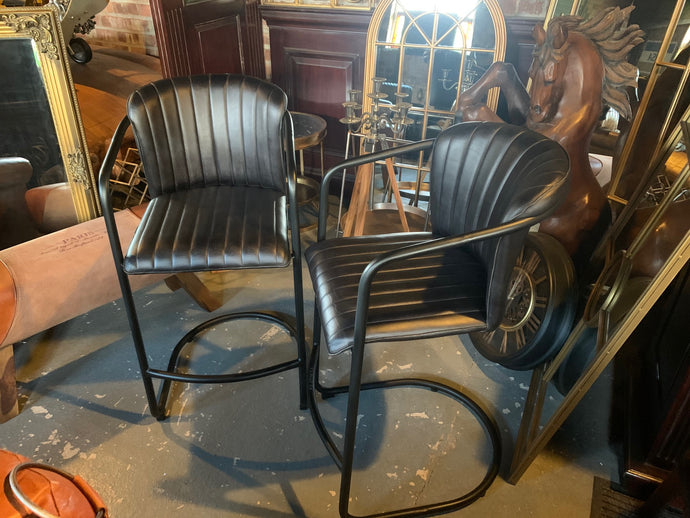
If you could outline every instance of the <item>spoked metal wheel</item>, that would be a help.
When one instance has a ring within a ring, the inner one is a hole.
[[[577,307],[577,293],[574,267],[571,259],[560,243],[549,235],[538,232],[530,232],[512,273],[505,317],[498,328],[490,332],[480,332],[470,333],[470,339],[479,352],[488,359],[514,370],[529,370],[552,358],[560,350],[572,327]]]

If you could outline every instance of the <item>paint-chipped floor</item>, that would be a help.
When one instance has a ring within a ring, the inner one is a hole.
[[[251,517],[302,516],[325,518],[337,516],[338,473],[317,436],[307,412],[298,409],[296,371],[235,385],[177,386],[170,418],[160,423],[149,415],[122,305],[118,300],[16,345],[16,356],[21,402],[21,415],[0,426],[0,446],[81,475],[106,499],[114,518],[154,515],[189,517]],[[610,386],[607,376],[601,379],[515,486],[505,480],[531,373],[507,370],[477,355],[467,337],[448,337],[431,341],[372,345],[366,364],[371,377],[425,374],[451,381],[469,391],[500,423],[504,448],[501,474],[481,500],[450,516],[509,517],[588,517],[594,475],[617,481],[617,460],[608,441]],[[475,484],[488,457],[482,432],[444,397],[424,390],[397,389],[366,394],[360,414],[362,470],[356,481],[355,511],[359,513],[453,496],[452,491]],[[265,357],[293,353],[284,335],[255,321],[219,325],[194,350],[195,365],[216,369],[228,364],[244,369]],[[166,344],[209,315],[181,290],[172,293],[162,282],[136,294],[147,339],[153,345],[151,363],[160,365],[167,357]],[[239,308],[290,310],[291,269],[258,272],[209,274],[204,278],[212,291],[226,301],[218,313]],[[324,402],[326,420],[337,438],[342,423],[343,401],[338,398]],[[347,355],[322,365],[324,380],[337,383],[346,375]],[[310,327],[313,313],[313,291],[305,274],[306,315]],[[547,409],[553,409],[562,397],[554,389],[547,398]]]

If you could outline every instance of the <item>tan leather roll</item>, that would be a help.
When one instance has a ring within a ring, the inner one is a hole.
[[[0,345],[14,343],[121,297],[120,291],[103,218],[97,218],[0,251],[0,300],[3,308],[0,318]],[[131,210],[122,210],[115,215],[123,249],[127,248],[140,219]],[[161,275],[142,275],[129,278],[134,290],[163,279]],[[5,299],[10,304],[5,311]]]
[[[6,266],[0,262],[0,344],[4,343],[4,340],[14,319],[16,308],[16,294],[14,282],[10,273]]]

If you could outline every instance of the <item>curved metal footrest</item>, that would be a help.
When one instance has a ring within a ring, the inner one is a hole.
[[[417,387],[440,393],[462,404],[482,426],[492,447],[492,458],[485,475],[478,485],[463,495],[446,501],[410,508],[372,514],[362,518],[429,516],[454,511],[469,505],[484,495],[498,474],[501,457],[501,438],[496,423],[469,395],[442,383],[426,379],[410,378],[398,379],[362,384],[361,390],[381,389],[395,387]],[[342,477],[347,480],[343,485],[349,489],[352,476],[352,463],[342,460],[348,457],[347,453],[340,451],[330,436],[318,409],[315,393],[317,391],[325,398],[348,392],[349,387],[324,387],[318,383],[317,359],[311,358],[309,375],[308,402],[313,421],[319,436],[341,472]],[[341,485],[340,507],[341,517],[354,517],[347,509],[351,494],[343,494]],[[346,435],[356,433],[356,422],[350,426],[346,423]],[[353,452],[348,456],[352,458]]]
[[[277,312],[266,311],[227,313],[208,320],[198,325],[184,335],[173,348],[166,371],[150,368],[146,370],[145,377],[163,379],[157,401],[157,412],[153,412],[160,421],[168,416],[166,408],[172,382],[194,383],[207,384],[232,383],[265,377],[299,367],[301,363],[299,355],[300,343],[297,344],[298,355],[295,359],[279,363],[258,369],[238,373],[204,374],[183,373],[177,370],[180,354],[188,344],[192,343],[199,334],[222,323],[235,320],[248,319],[265,321],[283,328],[291,337],[297,341],[296,319],[290,315]]]

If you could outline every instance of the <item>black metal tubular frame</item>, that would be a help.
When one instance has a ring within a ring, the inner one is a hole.
[[[356,310],[349,385],[341,387],[324,387],[318,381],[321,325],[318,306],[314,312],[313,344],[309,367],[309,406],[314,424],[323,443],[341,472],[340,503],[340,515],[344,518],[359,518],[349,512],[359,399],[362,390],[378,389],[403,386],[416,386],[439,392],[458,401],[468,408],[485,429],[493,448],[493,459],[484,478],[473,490],[455,499],[428,505],[367,515],[366,518],[393,518],[435,515],[452,511],[465,507],[484,495],[498,473],[501,455],[500,435],[495,422],[481,407],[466,394],[445,384],[427,379],[405,378],[362,384],[364,353],[366,338],[366,326],[371,285],[378,270],[391,261],[408,258],[507,235],[517,231],[528,229],[541,219],[536,217],[528,217],[511,221],[502,225],[458,236],[435,238],[417,244],[409,245],[379,256],[365,268],[359,281]],[[327,216],[325,200],[328,194],[328,185],[333,175],[345,168],[391,157],[400,153],[423,150],[432,146],[433,142],[429,140],[348,160],[329,170],[324,177],[321,188],[318,240],[325,240]],[[315,391],[327,398],[347,392],[348,396],[343,450],[339,449],[330,436],[319,411]]]
[[[292,247],[292,258],[295,306],[295,317],[275,312],[241,312],[222,315],[206,321],[189,331],[176,345],[171,354],[167,370],[152,369],[149,365],[129,278],[123,268],[123,253],[115,220],[109,189],[109,178],[126,131],[130,125],[129,117],[125,116],[117,127],[99,173],[99,190],[103,215],[132,336],[151,414],[159,421],[167,417],[167,400],[172,382],[201,383],[231,383],[268,376],[297,367],[299,374],[300,410],[308,409],[307,381],[307,359],[304,326],[304,306],[302,284],[302,255],[294,251],[300,250],[299,235],[298,205],[296,193],[296,175],[294,153],[285,153],[289,172],[287,181],[288,206]],[[175,371],[178,358],[185,345],[193,340],[195,336],[217,323],[237,319],[256,319],[270,322],[283,328],[297,343],[297,359],[242,373],[209,375],[189,374]],[[292,122],[288,112],[283,119],[283,139],[292,139]],[[163,380],[157,397],[153,381],[154,377]]]
[[[179,356],[186,345],[192,342],[201,333],[219,323],[243,319],[252,319],[266,321],[283,328],[293,339],[298,335],[294,323],[295,319],[285,314],[270,312],[240,312],[221,315],[203,322],[188,332],[176,345],[172,351],[167,369],[163,370],[148,368],[146,374],[152,378],[156,378],[164,380],[160,388],[157,403],[158,408],[165,409],[172,382],[196,383],[205,384],[234,383],[263,377],[286,371],[301,366],[299,358],[262,368],[238,373],[212,374],[195,374],[183,373],[176,370]]]

